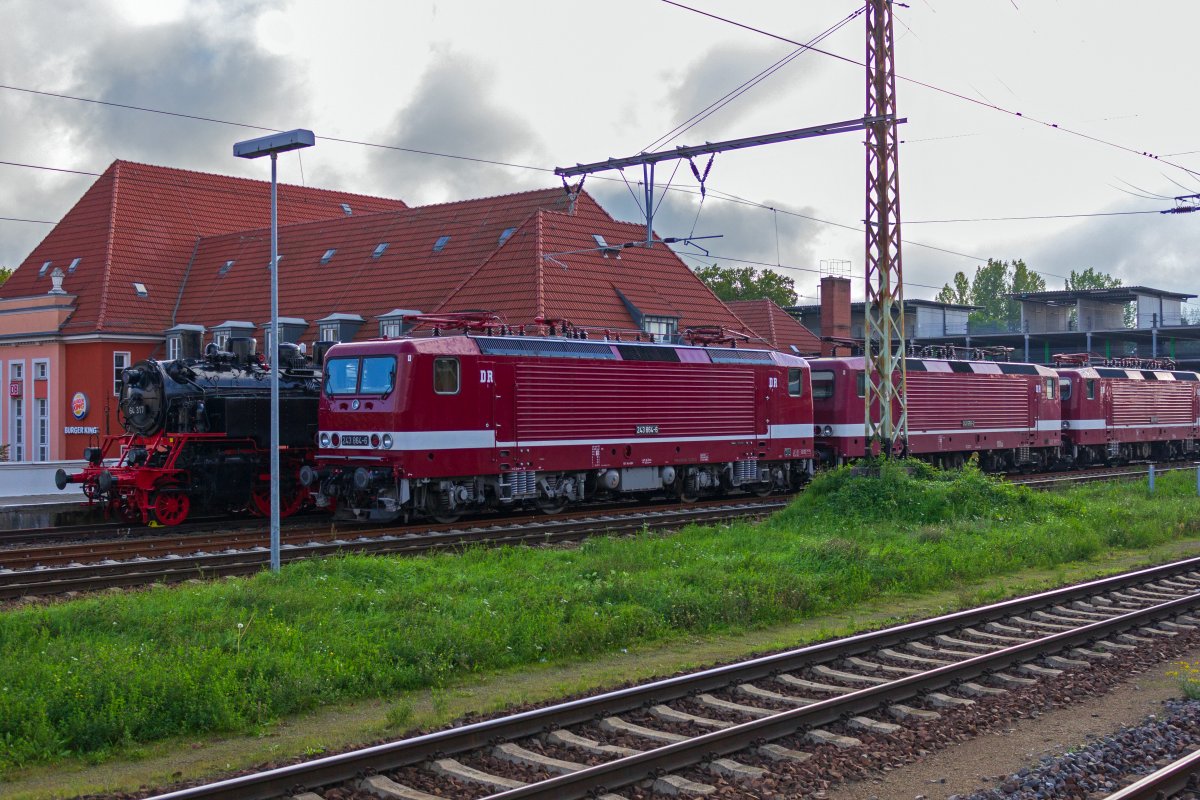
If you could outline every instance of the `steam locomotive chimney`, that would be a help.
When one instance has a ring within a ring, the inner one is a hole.
[[[832,337],[846,339],[851,338],[851,284],[848,278],[829,275],[821,278],[820,319],[820,328],[822,337]],[[822,342],[822,356],[832,356],[837,354],[837,346],[829,342]]]

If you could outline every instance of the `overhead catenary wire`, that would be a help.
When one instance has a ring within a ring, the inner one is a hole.
[[[1200,172],[1173,161],[1168,161],[1166,157],[1108,140],[1010,109],[989,101],[977,99],[953,90],[947,89],[928,82],[896,73],[896,79],[982,107],[1106,146],[1151,159],[1183,171],[1200,178]],[[797,46],[803,44],[790,38],[672,0],[661,0],[663,2],[691,12],[771,38]],[[810,50],[859,67],[866,67],[865,63],[856,59],[812,46]]]

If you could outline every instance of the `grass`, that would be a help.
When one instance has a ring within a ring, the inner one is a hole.
[[[763,524],[689,529],[676,534],[592,540],[573,550],[473,549],[461,554],[402,559],[351,557],[291,564],[280,574],[101,597],[0,614],[0,774],[70,756],[99,760],[145,743],[206,732],[247,733],[297,712],[335,703],[429,689],[436,700],[454,680],[527,665],[589,658],[643,643],[763,628],[841,609],[870,598],[952,589],[982,578],[1034,567],[1049,570],[1115,549],[1143,548],[1195,534],[1198,503],[1190,474],[1162,475],[1153,499],[1138,485],[1092,485],[1050,495],[997,483],[971,469],[947,475],[921,466],[886,465],[875,478],[840,471],[823,477],[790,507]],[[388,721],[400,727],[413,712],[399,704]]]

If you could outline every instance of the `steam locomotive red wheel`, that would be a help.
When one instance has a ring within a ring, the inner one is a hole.
[[[305,498],[305,492],[302,488],[283,484],[280,488],[280,518],[288,517],[300,510]],[[266,517],[270,515],[271,506],[270,499],[270,483],[256,483],[253,489],[249,509],[254,515]]]
[[[155,495],[154,502],[154,508],[155,516],[161,525],[174,526],[183,522],[187,517],[190,510],[190,498],[185,493],[167,492],[160,492]]]

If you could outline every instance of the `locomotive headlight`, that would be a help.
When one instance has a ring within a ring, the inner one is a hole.
[[[833,432],[831,425],[826,425],[823,430],[823,436],[831,436]]]
[[[372,448],[379,448],[380,444],[380,438],[378,434],[371,434],[370,440]]]
[[[382,445],[384,449],[391,449],[393,445],[393,439],[391,434],[385,433],[382,437]]]
[[[338,433],[334,433],[331,438],[332,446],[337,448],[340,444],[340,437]]]
[[[325,432],[321,432],[319,439],[319,443],[320,447],[325,448],[330,447],[331,443],[330,435]]]

